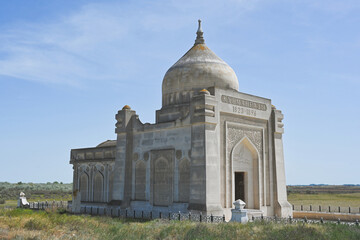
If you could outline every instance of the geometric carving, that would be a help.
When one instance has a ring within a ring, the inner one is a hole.
[[[160,206],[168,206],[172,204],[173,198],[173,168],[174,154],[174,150],[157,150],[155,151],[151,151],[152,179],[152,188],[153,204]]]

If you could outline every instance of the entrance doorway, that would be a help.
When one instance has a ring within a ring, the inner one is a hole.
[[[243,172],[235,172],[235,200],[236,200],[240,199],[245,202],[245,183],[244,185],[245,177],[245,173]]]

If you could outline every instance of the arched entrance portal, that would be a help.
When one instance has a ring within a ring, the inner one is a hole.
[[[252,209],[260,209],[259,186],[260,182],[259,177],[259,166],[258,162],[259,158],[259,155],[256,149],[249,139],[245,137],[236,144],[233,149],[231,153],[232,165],[232,186],[233,184],[232,191],[233,201],[239,199],[243,200],[246,204],[245,208]]]

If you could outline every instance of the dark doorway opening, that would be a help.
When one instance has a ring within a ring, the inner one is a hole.
[[[241,199],[241,200],[245,202],[245,190],[244,177],[245,173],[243,172],[236,172],[235,175],[235,200]]]

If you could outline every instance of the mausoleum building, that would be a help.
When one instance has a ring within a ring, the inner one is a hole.
[[[162,108],[156,111],[156,124],[143,124],[134,110],[126,104],[116,115],[116,140],[108,140],[93,148],[72,149],[70,162],[73,166],[73,188],[81,197],[81,206],[115,206],[135,210],[152,210],[181,212],[196,211],[216,215],[229,214],[235,200],[240,199],[245,202],[250,214],[262,214],[269,216],[287,217],[292,215],[292,209],[287,200],[282,135],[284,131],[282,122],[283,114],[273,106],[270,99],[239,92],[239,82],[234,70],[205,45],[200,20],[195,43],[187,53],[182,57],[166,72],[162,84]]]

